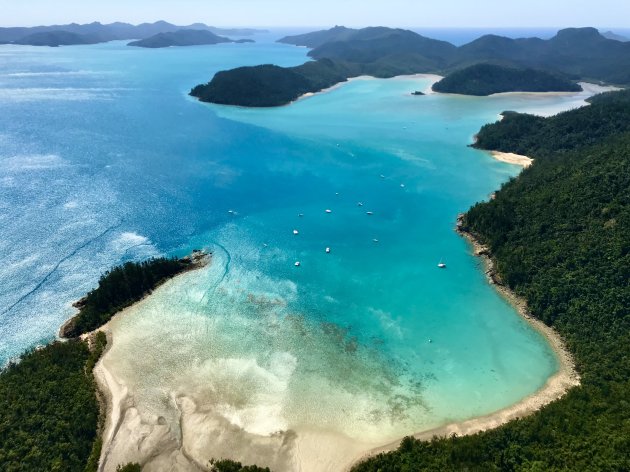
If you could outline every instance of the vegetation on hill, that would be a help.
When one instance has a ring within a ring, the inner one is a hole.
[[[530,154],[535,160],[534,165],[503,186],[492,201],[475,205],[464,217],[465,229],[490,246],[496,266],[504,282],[517,293],[527,299],[532,314],[560,332],[574,356],[582,378],[582,385],[530,417],[511,422],[497,429],[467,437],[437,438],[428,443],[406,438],[395,452],[380,455],[356,466],[354,471],[487,470],[519,471],[582,470],[597,471],[630,470],[630,282],[630,136],[625,123],[617,123],[619,129],[613,132],[618,107],[630,108],[626,92],[598,96],[589,107],[540,120],[557,139],[541,140]],[[520,147],[509,147],[508,142],[517,143],[529,140],[530,127],[513,127],[505,135],[506,151],[521,152]],[[594,139],[589,129],[597,112],[606,125],[600,128],[607,131]],[[569,147],[559,138],[569,124],[579,141],[578,145]]]
[[[51,43],[56,35],[64,41],[56,45],[87,44],[117,40],[143,39],[161,33],[167,33],[182,30],[203,30],[210,31],[215,34],[224,35],[245,36],[265,31],[248,28],[230,29],[217,28],[200,23],[183,26],[179,26],[163,21],[158,21],[153,23],[144,23],[137,25],[119,22],[108,24],[102,24],[98,22],[87,24],[72,24],[48,26],[24,27],[0,27],[0,43],[9,43],[35,45],[55,45]]]
[[[454,72],[432,86],[433,90],[437,92],[481,96],[485,96],[498,93],[518,91],[527,92],[575,92],[583,90],[581,86],[569,80],[547,72],[530,69],[520,69],[490,64],[478,64]]]
[[[220,460],[214,460],[210,461],[211,472],[271,472],[268,467],[262,468],[254,465],[250,465],[244,466],[239,462],[227,459]]]
[[[136,463],[127,463],[129,464],[119,466],[117,467],[116,472],[142,472],[142,468],[140,464]]]
[[[299,46],[304,46],[310,48],[316,48],[328,42],[341,41],[350,39],[358,30],[341,26],[336,26],[328,30],[324,30],[289,36],[284,37],[278,40],[279,43],[289,44]]]
[[[572,80],[595,80],[619,84],[630,84],[630,44],[605,38],[595,28],[570,28],[559,31],[556,36],[548,40],[536,38],[514,39],[489,34],[459,48],[447,42],[427,38],[409,30],[374,27],[357,30],[339,27],[333,29],[283,38],[280,42],[315,47],[308,54],[317,61],[297,67],[283,68],[267,65],[219,72],[210,83],[195,87],[191,93],[203,101],[242,106],[274,106],[286,104],[303,93],[320,91],[323,87],[315,86],[323,70],[335,72],[329,78],[338,77],[334,83],[325,82],[329,86],[359,75],[367,75],[384,78],[407,74],[428,73],[448,74],[463,68],[466,72],[461,72],[446,80],[442,86],[459,92],[479,95],[514,90],[545,91],[551,90],[568,91],[578,90],[578,86],[558,77],[565,76]],[[511,69],[526,69],[519,74]]]
[[[302,95],[311,92],[316,92],[346,80],[350,76],[357,75],[350,71],[347,67],[329,60],[308,62],[298,67],[286,68],[273,65],[264,65],[252,67],[243,67],[217,73],[210,83],[203,85],[199,85],[191,90],[190,95],[198,98],[202,101],[221,104],[257,107],[266,107],[283,105],[292,102]]]
[[[164,281],[194,266],[194,261],[190,258],[177,259],[158,258],[139,263],[128,262],[107,272],[101,277],[98,287],[92,291],[76,305],[80,308],[79,313],[63,327],[61,335],[65,337],[76,337],[94,330],[108,322],[114,314],[142,298]]]
[[[548,118],[511,112],[504,112],[502,120],[496,123],[483,126],[477,136],[475,147],[483,149],[512,152],[533,157],[560,151],[566,151],[595,144],[610,136],[630,130],[630,90],[606,93],[592,97],[588,106],[562,113]]]
[[[91,353],[86,344],[79,340],[56,342],[45,347],[25,353],[19,361],[9,364],[0,375],[0,469],[4,472],[59,471],[96,472],[96,468],[86,468],[89,458],[96,456],[96,464],[100,453],[100,441],[96,441],[99,411],[91,369],[101,354],[106,342],[103,335],[97,338]]]
[[[56,47],[66,45],[76,45],[95,44],[103,41],[99,35],[85,34],[81,34],[64,31],[51,31],[47,32],[40,32],[27,35],[13,42],[16,44],[38,46],[45,46]]]
[[[141,40],[130,42],[127,46],[132,46],[148,48],[162,48],[174,46],[214,45],[215,44],[237,42],[254,42],[251,40],[241,40],[235,41],[223,36],[219,36],[207,30],[197,30],[183,29],[173,32],[159,33],[153,36]]]

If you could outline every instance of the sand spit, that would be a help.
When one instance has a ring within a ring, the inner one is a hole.
[[[162,408],[165,414],[169,411],[177,411],[178,421],[175,427],[163,416],[142,414],[133,388],[120,381],[115,374],[117,366],[108,366],[107,359],[105,355],[94,370],[99,387],[105,394],[107,406],[107,418],[99,467],[99,471],[114,472],[118,465],[136,461],[142,465],[145,472],[155,472],[167,470],[186,472],[210,471],[210,458],[234,458],[245,464],[256,464],[270,467],[274,472],[289,471],[312,472],[347,470],[359,457],[379,445],[374,443],[364,443],[330,431],[287,430],[268,435],[251,434],[228,420],[216,405],[207,404],[194,390],[186,393],[172,391],[164,392],[168,408]]]

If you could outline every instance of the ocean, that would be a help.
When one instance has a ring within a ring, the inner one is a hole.
[[[101,273],[118,263],[161,255],[185,255],[195,247],[213,251],[211,266],[178,278],[114,325],[115,343],[106,360],[145,402],[141,414],[175,417],[162,412],[169,398],[186,393],[212,408],[217,417],[248,434],[270,437],[279,430],[329,431],[372,444],[385,443],[409,433],[489,413],[515,403],[542,387],[558,366],[551,348],[486,281],[482,268],[466,242],[453,231],[456,216],[518,174],[520,168],[495,161],[485,153],[468,147],[479,128],[508,110],[550,113],[582,104],[587,93],[567,96],[512,94],[484,98],[440,95],[412,96],[411,92],[430,88],[431,78],[359,79],[282,108],[249,109],[200,104],[186,93],[221,69],[264,63],[295,66],[307,60],[307,50],[263,40],[257,43],[149,50],[127,47],[124,42],[57,48],[0,45],[0,285],[0,365],[37,344],[50,342],[73,310],[70,304],[95,286]]]

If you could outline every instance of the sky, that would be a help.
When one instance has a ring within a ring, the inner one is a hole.
[[[332,26],[337,24],[357,27],[375,25],[409,27],[467,27],[476,28],[493,27],[551,27],[584,26],[630,28],[630,0],[599,0],[595,3],[578,0],[345,0],[0,0],[0,26],[29,26],[43,24],[83,23],[95,21],[105,22],[122,21],[137,23],[149,21],[164,20],[179,24],[201,22],[216,26]]]

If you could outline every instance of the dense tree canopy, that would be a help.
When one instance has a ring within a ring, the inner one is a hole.
[[[490,64],[478,64],[454,72],[433,85],[432,89],[437,92],[481,96],[485,96],[497,93],[518,91],[527,92],[563,92],[582,91],[581,86],[565,78],[547,72],[531,69],[525,69],[506,67]]]
[[[483,126],[477,136],[475,148],[511,152],[531,156],[546,156],[552,153],[562,152],[600,143],[607,138],[630,130],[630,89],[617,92],[611,92],[598,95],[589,100],[591,105],[562,113],[548,118],[512,112],[504,112],[502,120],[496,123]]]
[[[302,95],[311,92],[316,92],[346,80],[350,77],[357,74],[350,72],[344,65],[328,60],[308,62],[300,66],[287,68],[271,65],[263,65],[251,67],[242,67],[217,73],[210,83],[203,85],[199,85],[192,89],[190,94],[198,98],[202,101],[222,104],[259,107],[279,106],[292,102]]]
[[[104,340],[102,336],[91,353],[84,341],[74,340],[64,343],[56,342],[45,347],[25,353],[19,362],[10,364],[0,375],[0,468],[3,472],[36,471],[83,472],[91,454],[98,456],[100,449],[94,451],[99,411],[92,374],[92,369],[104,346]]]

